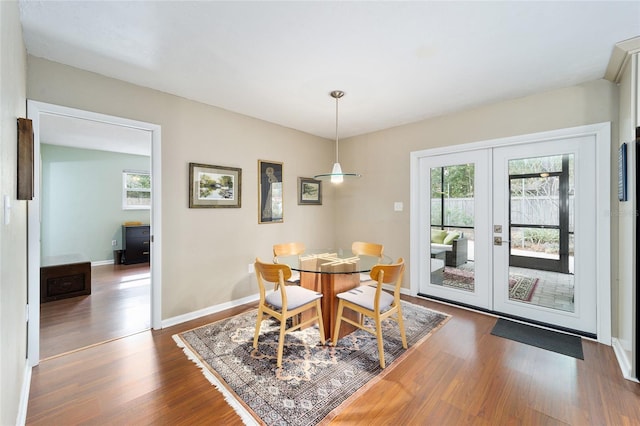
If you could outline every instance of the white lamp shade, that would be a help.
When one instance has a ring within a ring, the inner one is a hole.
[[[337,162],[333,165],[331,180],[332,183],[342,183],[343,181],[343,175],[340,163]]]

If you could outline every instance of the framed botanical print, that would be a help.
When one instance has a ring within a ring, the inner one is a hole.
[[[311,178],[299,177],[298,180],[298,205],[322,205],[322,181]]]
[[[239,168],[193,163],[189,163],[189,208],[241,208],[241,186],[242,170]]]
[[[283,223],[283,163],[263,160],[258,160],[258,193],[259,201],[258,205],[259,211],[258,218],[260,223]]]

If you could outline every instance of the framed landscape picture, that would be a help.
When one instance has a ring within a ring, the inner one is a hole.
[[[259,210],[259,223],[283,223],[283,163],[270,161],[258,160],[258,184],[259,188],[258,192],[259,200],[258,206]]]
[[[322,181],[311,178],[299,177],[298,180],[298,195],[299,193],[298,202],[299,205],[322,205]]]
[[[189,163],[189,208],[241,208],[241,186],[242,170],[239,168],[193,163]]]

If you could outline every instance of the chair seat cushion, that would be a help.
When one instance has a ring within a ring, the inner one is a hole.
[[[373,281],[368,273],[360,273],[360,282],[371,281]]]
[[[292,271],[291,277],[289,279],[285,280],[290,283],[296,283],[300,282],[300,273],[296,271]]]
[[[376,287],[372,286],[361,286],[345,292],[340,293],[336,296],[339,298],[370,310],[374,311],[374,302],[376,291]],[[384,291],[382,291],[380,295],[380,303],[379,308],[381,312],[387,309],[394,301],[394,296]]]
[[[322,294],[302,287],[294,286],[285,286],[284,288],[287,294],[288,310],[292,310],[311,302],[322,297]],[[266,295],[265,300],[268,304],[278,309],[282,309],[282,299],[280,290],[276,290]]]

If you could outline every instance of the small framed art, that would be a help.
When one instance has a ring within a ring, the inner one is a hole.
[[[311,178],[298,177],[298,205],[322,205],[322,181]]]
[[[270,161],[258,160],[258,180],[259,192],[258,190],[259,201],[258,205],[259,211],[259,223],[283,223],[283,163]]]
[[[241,188],[242,170],[239,168],[193,163],[189,163],[189,208],[241,208]]]
[[[618,197],[619,201],[627,201],[627,144],[623,143],[619,148],[618,157]]]

